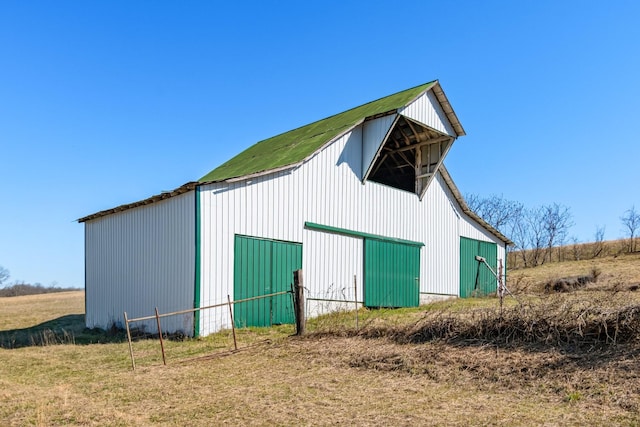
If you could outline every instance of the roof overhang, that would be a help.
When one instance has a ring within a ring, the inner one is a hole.
[[[201,183],[195,182],[189,182],[171,191],[167,191],[133,203],[125,204],[109,209],[98,212],[78,219],[77,221],[81,223],[97,219],[109,215],[134,208],[147,205],[171,198],[188,192],[194,190]]]
[[[438,100],[449,121],[456,132],[457,136],[465,136],[466,134],[459,120],[443,90],[438,81],[437,80],[431,89]]]

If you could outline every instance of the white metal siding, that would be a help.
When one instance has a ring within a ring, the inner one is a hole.
[[[399,111],[399,113],[431,128],[451,136],[456,137],[456,133],[447,118],[432,90],[429,90],[409,105]]]
[[[333,234],[319,231],[305,230],[303,238],[303,270],[305,277],[305,283],[307,303],[307,316],[314,316],[341,309],[353,310],[355,306],[353,302],[343,303],[337,301],[355,301],[356,297],[358,301],[363,301],[363,238]],[[335,300],[333,301],[317,301],[313,299]],[[356,290],[354,287],[354,275]]]
[[[86,303],[86,325],[91,328],[96,327],[107,329],[114,324],[123,326],[123,311],[127,312],[129,318],[153,315],[156,306],[161,313],[186,309],[193,306],[194,296],[195,248],[194,193],[190,192],[166,200],[102,217],[85,223]],[[174,332],[179,330],[191,335],[193,329],[193,315],[185,315],[163,318],[162,323],[163,331]],[[147,331],[157,332],[156,322],[144,322]],[[140,327],[141,323],[134,323],[131,327]]]
[[[379,148],[383,142],[393,123],[397,116],[397,114],[393,114],[365,122],[363,128],[362,159],[361,173],[357,175],[361,180],[369,169],[374,161]]]
[[[425,233],[428,237],[423,252],[425,259],[422,265],[427,271],[421,271],[421,276],[425,279],[421,280],[421,293],[427,293],[453,295],[459,295],[459,217],[451,202],[453,200],[440,173],[437,173],[426,192],[422,202],[424,213],[421,218],[426,227]]]

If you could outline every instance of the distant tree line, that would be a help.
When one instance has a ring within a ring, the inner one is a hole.
[[[31,284],[16,281],[16,282],[10,285],[2,287],[10,276],[10,271],[0,265],[0,297],[8,297],[41,294],[77,290],[77,288],[65,288],[57,286],[55,283],[50,286],[46,287],[39,283]]]
[[[562,245],[566,242],[569,230],[573,223],[570,208],[560,204],[555,203],[534,208],[527,208],[520,202],[508,200],[500,196],[494,195],[483,197],[471,194],[466,197],[469,207],[492,226],[500,231],[512,240],[515,246],[510,248],[510,257],[519,256],[524,267],[531,267],[543,264],[551,260],[553,248]]]
[[[0,297],[9,297],[31,295],[44,294],[49,293],[64,292],[68,291],[79,290],[76,288],[65,288],[54,286],[50,286],[46,287],[38,283],[34,284],[21,283],[17,283],[10,286],[5,287],[0,289]]]
[[[530,208],[517,201],[508,200],[501,196],[493,195],[486,197],[470,194],[465,197],[469,207],[487,222],[512,240],[514,244],[509,250],[509,264],[513,266],[534,267],[555,260],[562,261],[568,255],[577,260],[587,256],[592,258],[605,255],[605,246],[604,241],[605,227],[597,226],[593,242],[586,248],[574,237],[569,237],[569,232],[574,223],[570,207],[556,203]],[[640,214],[632,206],[620,219],[628,238],[627,252],[635,252],[637,248],[637,240],[640,229]]]

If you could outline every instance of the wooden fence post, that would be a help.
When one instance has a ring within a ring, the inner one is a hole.
[[[160,321],[159,312],[157,307],[155,307],[155,312],[157,324],[157,326],[161,348],[163,363],[166,367],[166,359],[164,346],[161,327]]]
[[[128,341],[129,350],[131,359],[132,369],[133,370],[135,370],[135,363],[132,346],[132,342],[130,330],[128,317],[126,311],[124,313],[124,318],[126,329]]]
[[[231,296],[227,295],[231,323],[234,345],[234,350],[238,350],[236,337],[235,326],[232,307],[230,297]]]
[[[354,291],[355,313],[356,331],[360,330],[359,329],[359,325],[358,310],[357,289],[357,282],[356,275],[354,275]]]
[[[502,316],[503,312],[503,302],[505,290],[505,285],[503,281],[503,266],[502,259],[499,260],[498,281],[498,293],[500,304],[500,316]]]
[[[303,335],[305,327],[305,305],[304,296],[303,275],[302,270],[297,270],[293,272],[294,278],[294,309],[296,320],[296,335]]]

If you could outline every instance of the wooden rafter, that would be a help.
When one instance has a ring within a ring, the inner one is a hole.
[[[387,140],[380,149],[381,157],[377,159],[369,176],[375,181],[398,187],[406,190],[413,191],[422,198],[437,169],[454,138],[428,127],[423,126],[404,117],[399,117],[390,132]]]
[[[409,165],[413,167],[413,162],[410,161],[406,156],[404,152],[399,152],[395,153],[397,154]]]
[[[374,168],[371,172],[370,175],[371,176],[375,175],[382,165],[383,164],[384,164],[389,155],[385,153],[380,160],[379,162],[378,160],[374,166]]]
[[[393,160],[393,161],[396,165],[397,166],[402,166],[402,164],[394,157],[396,156],[389,156],[389,158]]]
[[[405,145],[409,146],[411,143],[410,139],[409,138],[403,131],[401,126],[399,124],[397,127],[398,134],[399,133],[405,143]]]
[[[395,137],[394,133],[396,132],[392,133],[390,140],[391,139],[392,139],[396,149],[399,148],[400,148],[400,143],[396,137]]]
[[[401,147],[394,149],[389,149],[386,147],[384,148],[388,150],[388,153],[392,154],[399,152],[413,150],[417,147],[421,147],[432,144],[439,143],[452,140],[452,137],[448,136],[442,136],[435,139],[432,139],[420,142],[407,147]]]
[[[408,125],[411,130],[415,136],[417,142],[420,142],[420,139],[419,134],[414,127],[410,120],[406,120],[405,118],[405,121]]]

